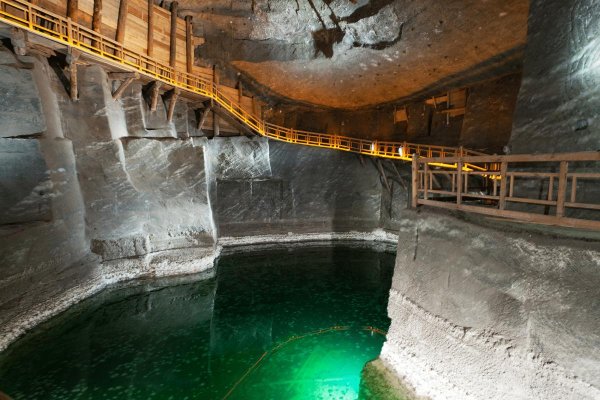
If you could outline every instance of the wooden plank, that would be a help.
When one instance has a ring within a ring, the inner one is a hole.
[[[556,206],[556,217],[564,217],[564,210],[567,184],[568,176],[567,178],[568,168],[568,161],[560,161],[558,188]]]
[[[595,210],[600,210],[600,204],[579,203],[574,202],[565,202],[565,207],[573,208],[577,208]]]
[[[118,15],[117,28],[115,38],[116,41],[122,44],[124,43],[126,25],[127,21],[128,7],[128,0],[120,0],[119,11]]]
[[[506,197],[505,201],[510,202],[523,203],[535,205],[548,205],[552,206],[557,205],[555,201],[544,200],[540,199],[536,199],[517,197]]]
[[[509,162],[520,162],[524,163],[535,162],[549,162],[572,161],[600,161],[600,152],[590,151],[592,152],[563,153],[541,154],[502,155],[476,156],[452,157],[448,157],[440,158],[436,157],[426,158],[422,161],[430,163],[435,162],[455,163],[461,160],[465,163],[500,163],[504,161]]]
[[[515,211],[503,210],[499,210],[494,208],[490,208],[466,205],[458,205],[453,203],[430,200],[419,200],[419,204],[454,210],[458,210],[497,217],[502,217],[518,221],[568,227],[582,229],[600,230],[600,221],[596,221],[552,216]]]

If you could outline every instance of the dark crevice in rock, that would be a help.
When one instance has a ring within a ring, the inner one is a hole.
[[[363,19],[371,17],[377,14],[382,9],[391,4],[396,0],[371,0],[366,4],[355,11],[348,17],[341,18],[341,21],[349,23],[355,23]]]

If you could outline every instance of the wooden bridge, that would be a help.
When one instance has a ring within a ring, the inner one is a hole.
[[[175,9],[170,13],[170,47],[168,63],[156,58],[152,22],[156,15],[155,5],[148,0],[146,47],[139,43],[127,44],[124,39],[123,15],[128,15],[127,0],[121,0],[121,7],[125,1],[125,10],[120,10],[114,39],[101,32],[102,24],[97,21],[96,2],[91,17],[92,27],[83,26],[86,18],[65,16],[24,0],[0,0],[0,21],[25,32],[33,33],[63,47],[68,54],[67,60],[71,62],[71,98],[77,99],[76,78],[76,60],[79,55],[116,71],[132,73],[115,93],[116,98],[134,78],[156,83],[172,93],[167,116],[172,116],[174,105],[180,95],[192,102],[210,102],[224,111],[242,126],[261,136],[284,142],[338,150],[387,159],[413,162],[412,186],[413,192],[412,206],[425,205],[479,213],[524,221],[590,229],[600,229],[600,222],[585,214],[583,218],[566,217],[568,208],[593,212],[600,211],[600,204],[590,201],[579,201],[577,197],[578,183],[600,179],[598,168],[600,153],[583,153],[544,155],[493,156],[459,147],[448,147],[400,142],[370,140],[298,130],[268,123],[258,115],[253,105],[244,100],[243,95],[231,96],[232,89],[219,84],[218,76],[192,65],[193,42],[190,19],[180,22]],[[541,199],[530,191],[522,197],[515,197],[515,179],[539,180],[548,179],[546,198]],[[546,170],[530,172],[528,168],[522,171],[509,171],[509,164],[540,163]],[[517,211],[507,209],[507,204],[518,203],[545,207],[541,212],[529,210]],[[185,30],[184,53],[177,52],[177,30]],[[569,163],[586,163],[585,172],[568,171]],[[559,163],[559,172],[548,170],[548,163]],[[475,176],[479,182],[477,192],[471,191]],[[548,215],[548,207],[555,208],[555,216]],[[449,178],[445,186],[440,181],[439,176]],[[570,187],[570,198],[567,202],[567,187]],[[74,12],[67,7],[66,14]],[[178,55],[183,54],[183,63]],[[455,199],[451,204],[447,198]],[[478,205],[468,204],[477,201]]]

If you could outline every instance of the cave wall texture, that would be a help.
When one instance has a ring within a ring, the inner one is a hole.
[[[381,356],[383,361],[422,395],[437,399],[597,399],[600,395],[600,274],[600,246],[596,243],[555,238],[520,232],[518,226],[513,230],[494,229],[465,222],[441,213],[405,213],[399,232],[399,244],[388,309],[392,322]]]
[[[480,225],[466,222],[444,213],[423,212],[413,215],[405,211],[399,227],[399,245],[388,310],[392,323],[381,356],[386,365],[413,386],[417,394],[437,399],[595,399],[600,397],[600,340],[599,287],[600,248],[597,241],[558,239],[564,232],[545,227],[543,235],[523,232],[521,226]],[[498,147],[509,138],[509,113],[501,113],[493,119],[500,109],[514,109],[513,128],[509,143],[511,153],[544,153],[597,150],[599,135],[594,111],[598,105],[597,72],[598,53],[598,3],[594,1],[531,1],[528,41],[521,88],[512,76],[470,88],[461,142],[479,148],[482,138],[487,146]],[[597,185],[577,186],[587,198],[598,198]],[[517,188],[545,196],[537,182],[531,182]],[[482,136],[481,131],[498,132],[497,139]],[[480,101],[492,92],[500,95],[490,101]],[[503,90],[494,90],[493,85],[503,85]]]
[[[333,232],[372,232],[395,218],[382,219],[381,208],[385,198],[376,165],[352,154],[270,142],[262,138],[222,137],[209,140],[193,127],[195,123],[185,102],[177,106],[173,123],[167,123],[165,105],[161,101],[156,112],[148,112],[141,85],[132,84],[118,101],[112,99],[113,82],[99,65],[81,66],[78,71],[79,99],[71,101],[54,67],[44,57],[28,56],[17,59],[5,48],[0,53],[3,91],[21,90],[0,113],[0,118],[16,122],[3,124],[0,151],[0,237],[0,349],[28,328],[70,305],[114,282],[133,278],[198,272],[210,267],[219,250],[218,238],[225,236],[250,237],[260,234],[327,234]],[[32,63],[33,69],[15,68],[20,63]]]
[[[524,61],[523,83],[519,94],[510,146],[513,153],[551,152],[557,149],[564,151],[592,151],[600,149],[600,124],[597,111],[600,106],[600,3],[593,0],[569,1],[555,0],[546,1],[532,0],[531,5],[527,50]]]
[[[382,232],[399,231],[398,256],[388,311],[393,323],[381,359],[419,393],[440,399],[585,399],[600,398],[600,321],[598,316],[600,249],[595,242],[568,241],[477,226],[443,214],[407,213],[409,168],[383,163],[391,190],[386,190],[375,162],[352,154],[240,136],[209,139],[195,128],[193,109],[180,100],[172,124],[166,121],[165,101],[152,113],[148,112],[141,84],[132,84],[118,102],[111,99],[112,83],[100,66],[79,68],[80,96],[72,103],[54,69],[44,57],[16,57],[0,48],[0,304],[0,350],[31,326],[112,283],[133,278],[197,272],[210,268],[223,242],[267,236],[297,239],[313,235],[366,233],[371,238]],[[598,107],[599,5],[593,0],[532,0],[523,74],[519,70],[524,49],[528,1],[457,2],[408,1],[403,5],[393,1],[208,1],[203,4],[182,0],[181,8],[203,22],[195,25],[208,40],[198,53],[206,61],[226,62],[248,74],[256,85],[267,84],[273,92],[302,104],[282,103],[270,113],[272,121],[296,128],[371,138],[466,146],[498,153],[508,142],[513,153],[598,149],[600,136],[595,111]],[[467,85],[469,94],[464,115],[449,119],[421,100],[443,88]],[[394,104],[350,110],[319,109],[316,105],[357,107],[405,98],[409,121],[397,124],[393,121]],[[425,15],[438,12],[456,18],[432,19]],[[410,60],[429,65],[413,76],[419,66]],[[481,24],[468,24],[479,12]],[[32,69],[18,67],[32,62]]]

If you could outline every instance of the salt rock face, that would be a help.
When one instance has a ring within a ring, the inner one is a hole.
[[[36,134],[45,130],[45,121],[37,89],[33,79],[31,70],[19,68],[24,62],[28,63],[32,61],[30,57],[21,57],[21,60],[17,60],[12,53],[5,49],[0,48],[0,93],[3,93],[0,97],[0,137],[11,137]]]
[[[207,199],[207,191],[202,148],[193,146],[192,141],[136,139],[125,139],[99,147],[95,154],[102,162],[93,166],[89,164],[87,181],[82,182],[83,195],[91,200],[87,203],[87,219],[94,228],[95,249],[109,259],[145,254],[153,251],[176,247],[188,247],[205,243],[212,243],[212,225],[210,208]]]
[[[600,248],[597,244],[563,241],[543,236],[481,227],[439,214],[420,213],[412,215],[406,213],[399,230],[399,244],[388,309],[392,323],[380,357],[421,394],[433,398],[456,399],[539,399],[597,399],[600,395],[600,320],[598,311]]]
[[[510,144],[512,153],[553,152],[559,149],[563,152],[574,151],[592,151],[600,149],[600,121],[597,117],[597,111],[600,106],[600,65],[598,61],[600,57],[600,3],[594,0],[570,1],[553,0],[549,1],[536,0],[531,2],[531,11],[529,20],[528,45],[524,63],[523,81],[519,94]]]
[[[51,220],[50,199],[52,184],[50,180],[49,171],[37,140],[17,139],[0,139],[0,224],[16,223]]]
[[[237,158],[237,151],[250,145],[247,139],[233,138],[224,140],[232,143],[213,145],[215,153],[210,159],[222,166],[216,168],[216,189],[215,216],[222,236],[239,236],[296,232],[304,233],[309,232],[370,231],[379,225],[382,197],[381,183],[376,168],[370,163],[363,167],[355,155],[341,152],[287,144],[274,141],[268,142],[268,147],[258,147],[246,158]],[[251,169],[247,165],[263,166],[261,170]],[[235,165],[236,169],[230,169],[228,165]]]

